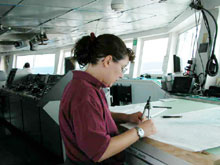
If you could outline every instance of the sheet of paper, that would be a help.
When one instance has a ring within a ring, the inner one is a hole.
[[[122,106],[118,106],[110,107],[110,110],[113,112],[125,113],[129,114],[137,112],[143,112],[144,107],[146,103],[141,103],[139,104],[134,104]],[[151,108],[150,113],[151,118],[156,116],[165,111],[166,110],[168,109],[164,108]],[[147,111],[145,115],[149,114],[147,113]]]
[[[216,107],[208,109],[192,112],[184,113],[178,115],[182,115],[182,118],[164,118],[158,117],[153,119],[155,125],[157,129],[157,133],[149,137],[152,139],[169,144],[182,148],[186,150],[195,151],[200,151],[220,146],[220,107]],[[125,128],[132,128],[136,125],[130,123],[122,124]]]
[[[160,101],[165,102],[169,102],[178,101],[178,99],[173,98],[170,98],[166,99],[160,99]]]

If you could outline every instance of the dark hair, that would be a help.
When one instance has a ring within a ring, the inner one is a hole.
[[[73,58],[78,61],[78,62],[81,66],[85,66],[89,63],[93,64],[97,64],[98,60],[109,55],[112,55],[114,63],[120,60],[125,58],[127,56],[129,57],[129,61],[133,62],[135,56],[132,50],[127,48],[123,41],[118,37],[114,35],[110,34],[105,34],[101,35],[96,38],[92,32],[90,36],[85,36],[80,39],[76,42],[74,49],[73,47],[74,54]]]
[[[24,68],[30,68],[30,64],[27,62],[26,62],[23,67]]]

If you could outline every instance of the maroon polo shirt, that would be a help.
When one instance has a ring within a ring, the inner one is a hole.
[[[60,129],[62,138],[64,142],[65,147],[67,156],[74,161],[80,161],[84,162],[91,161],[98,161],[106,150],[109,144],[111,137],[116,135],[118,132],[116,125],[112,117],[108,107],[104,92],[103,92],[102,88],[106,86],[94,77],[86,72],[80,71],[73,71],[73,78],[68,84],[65,88],[63,94],[60,105],[59,118]]]

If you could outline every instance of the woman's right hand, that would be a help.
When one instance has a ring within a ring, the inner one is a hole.
[[[146,120],[139,124],[138,127],[142,128],[143,129],[145,133],[144,137],[146,137],[152,135],[156,133],[156,127],[155,127],[153,122],[151,118],[150,120]]]

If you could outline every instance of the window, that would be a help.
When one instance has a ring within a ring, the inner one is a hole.
[[[151,74],[162,74],[162,68],[164,56],[166,55],[168,43],[168,38],[158,38],[160,39],[145,40],[143,46],[143,53],[142,57],[141,64],[140,74],[146,74],[144,73]]]
[[[187,65],[187,61],[191,59],[193,56],[194,58],[196,53],[197,47],[197,42],[198,38],[199,37],[195,36],[199,34],[200,26],[198,26],[198,31],[196,27],[194,27],[180,34],[178,39],[177,52],[177,56],[179,56],[181,60],[181,70],[183,71],[184,69]]]
[[[65,66],[65,58],[69,58],[73,56],[70,49],[65,49],[67,50],[61,50],[61,54],[59,62],[59,68],[58,66],[59,69],[57,73],[60,74],[64,74]],[[75,63],[75,70],[81,70],[79,65],[77,61]]]
[[[33,55],[28,55],[26,56],[17,56],[16,65],[15,67],[21,69],[22,69],[25,63],[28,62],[30,65],[32,69],[33,66],[33,62],[34,64],[33,60],[33,58],[34,60]]]
[[[132,49],[133,45],[132,41],[125,41],[125,43],[126,47]]]
[[[132,40],[130,41],[125,41],[125,43],[126,47],[132,49],[133,48],[133,44]],[[129,74],[130,70],[130,61],[127,67],[126,66],[127,69],[125,73],[123,74]]]
[[[71,51],[65,51],[64,53],[65,59],[67,57],[71,57]]]
[[[71,51],[66,51],[65,54],[65,59],[67,57],[71,57]],[[75,70],[80,70],[80,67],[77,61],[75,63]]]
[[[45,54],[41,55],[33,55],[17,56],[16,64],[16,68],[22,69],[25,63],[28,62],[30,63],[30,67],[32,71],[33,74],[53,74],[54,72],[55,58],[55,54]]]

